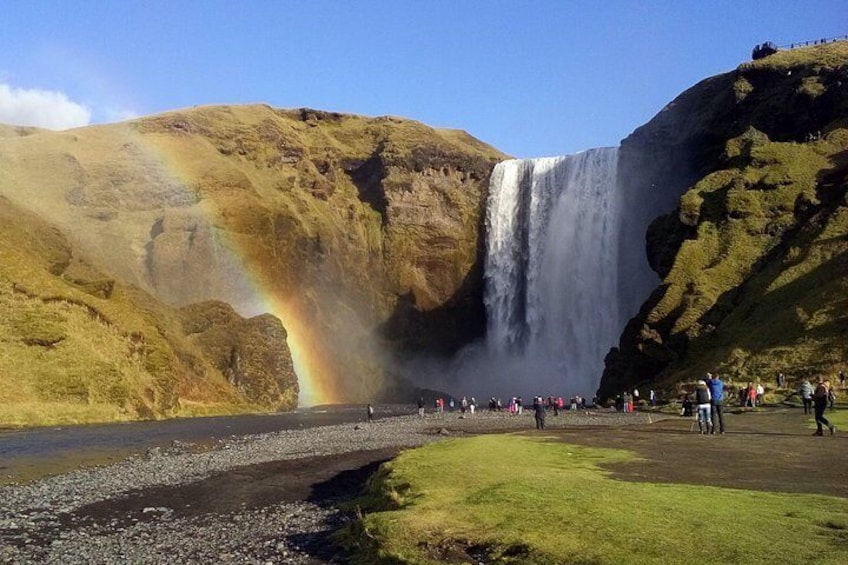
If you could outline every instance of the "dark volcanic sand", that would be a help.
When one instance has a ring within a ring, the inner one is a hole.
[[[742,489],[782,492],[812,493],[848,497],[848,435],[816,437],[811,436],[813,429],[805,427],[806,417],[801,409],[775,408],[762,413],[725,414],[726,435],[701,435],[690,432],[691,420],[668,419],[649,425],[612,430],[599,428],[557,431],[557,438],[564,442],[589,446],[617,448],[633,451],[641,460],[611,466],[615,478],[622,480],[697,484],[703,484]]]

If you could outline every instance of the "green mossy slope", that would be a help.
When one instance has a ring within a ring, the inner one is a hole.
[[[778,370],[793,377],[834,374],[848,360],[848,182],[848,42],[837,43],[779,53],[693,87],[626,143],[634,154],[644,149],[655,154],[665,145],[685,149],[657,165],[657,169],[684,165],[689,181],[673,212],[654,221],[648,231],[649,260],[664,280],[626,329],[619,348],[610,353],[600,389],[606,397],[634,385],[650,383],[671,389],[677,382],[698,378],[708,371],[718,371],[736,380],[771,380]],[[654,172],[651,183],[663,178],[666,187],[673,185],[670,174]]]

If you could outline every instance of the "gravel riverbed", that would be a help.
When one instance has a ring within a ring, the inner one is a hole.
[[[317,482],[333,483],[317,475],[339,464],[340,475],[357,471],[343,467],[345,461],[371,472],[365,464],[381,461],[401,449],[419,446],[448,437],[535,428],[532,415],[513,416],[503,413],[482,412],[462,419],[455,413],[421,419],[414,415],[383,418],[369,424],[346,424],[227,438],[204,451],[177,442],[169,449],[155,449],[108,466],[85,468],[27,483],[0,487],[0,563],[105,563],[279,563],[302,564],[346,563],[346,559],[331,542],[330,535],[351,518],[337,509],[338,502],[357,494],[349,481],[295,496],[270,496],[296,480],[308,483],[314,466]],[[648,423],[650,415],[581,410],[547,417],[548,429],[576,426],[626,426]],[[254,483],[263,489],[236,501],[227,500],[230,485]],[[267,467],[285,461],[291,462],[285,469]],[[206,484],[206,491],[185,490],[200,484]],[[208,498],[221,501],[216,507]]]

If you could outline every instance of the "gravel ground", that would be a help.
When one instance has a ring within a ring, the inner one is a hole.
[[[535,428],[532,414],[517,416],[484,412],[461,419],[455,412],[439,418],[430,413],[422,420],[413,415],[379,419],[371,424],[347,424],[230,438],[203,452],[179,442],[170,449],[155,449],[112,465],[83,469],[23,484],[0,487],[0,563],[213,563],[279,563],[302,564],[346,563],[328,536],[351,518],[335,508],[339,501],[356,495],[349,482],[326,490],[322,496],[297,496],[297,500],[276,499],[259,504],[254,498],[217,512],[214,505],[192,512],[185,498],[162,496],[163,488],[185,489],[214,477],[224,477],[223,485],[212,488],[225,491],[229,474],[275,462],[298,460],[307,476],[311,465],[326,471],[328,456],[339,464],[352,458],[368,473],[374,470],[362,464],[386,459],[386,454],[453,436]],[[626,426],[647,423],[648,415],[584,411],[547,418],[548,429],[576,426]],[[287,475],[278,469],[265,471],[263,477],[278,481],[284,491]],[[139,506],[143,500],[156,500],[159,505]],[[161,493],[158,498],[143,498],[151,490]]]

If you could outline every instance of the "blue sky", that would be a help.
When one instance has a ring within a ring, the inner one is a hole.
[[[369,115],[395,115],[419,120],[429,125],[463,129],[517,158],[567,154],[593,147],[615,145],[685,89],[706,77],[730,70],[749,58],[754,45],[768,39],[780,44],[848,34],[848,2],[828,0],[526,1],[249,1],[73,1],[4,0],[0,24],[0,122],[30,123],[58,128],[112,121],[201,104],[265,102],[280,108],[307,107]]]

